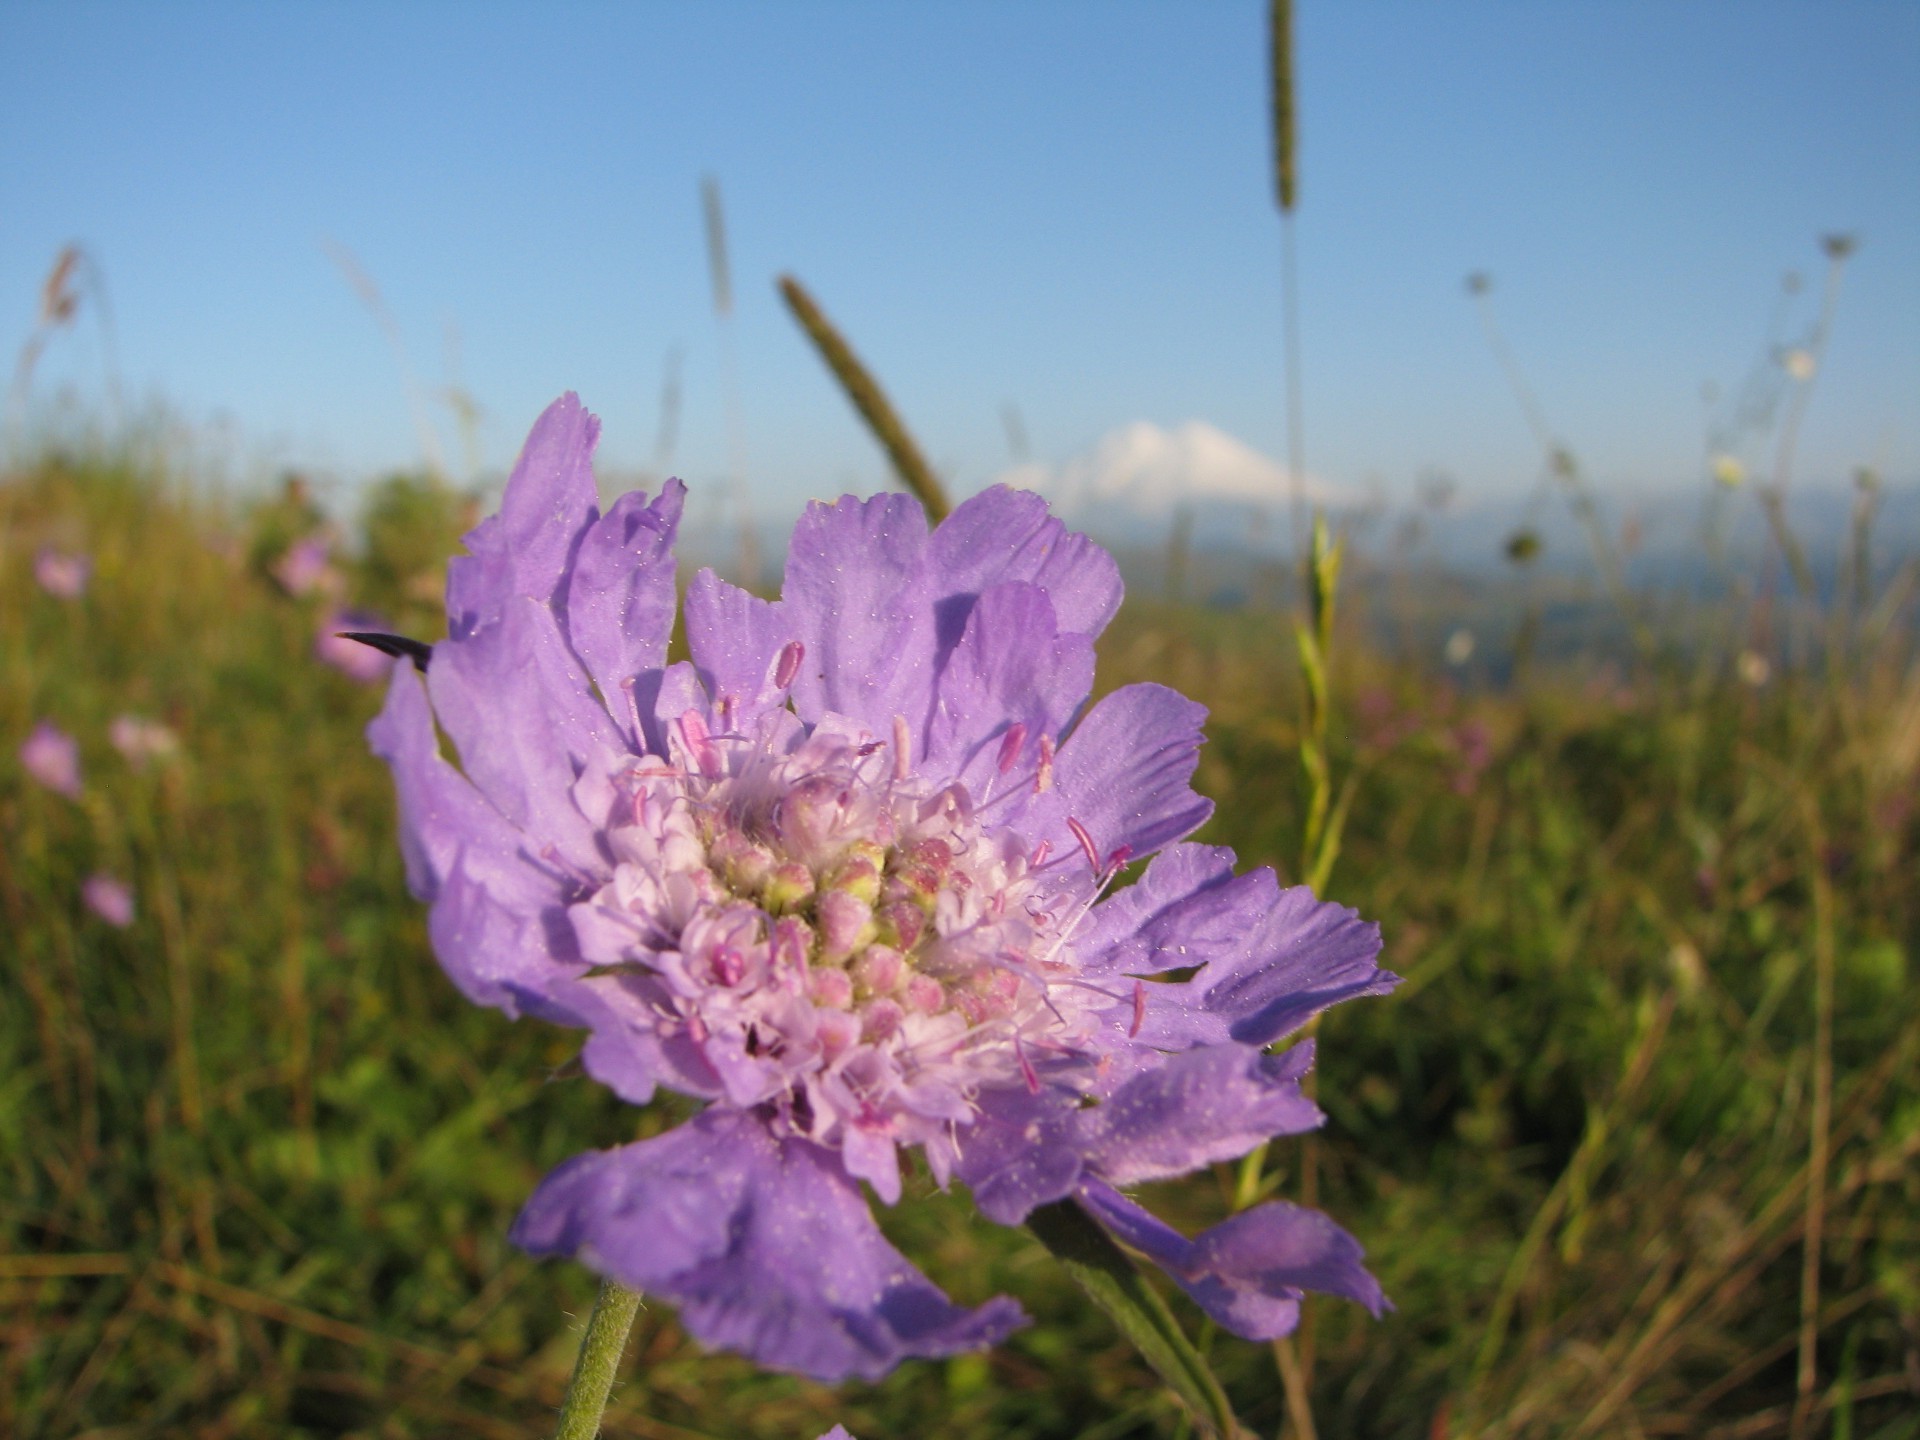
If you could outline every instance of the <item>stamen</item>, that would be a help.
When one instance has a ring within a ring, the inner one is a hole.
[[[1120,870],[1131,860],[1133,853],[1132,846],[1123,843],[1109,854],[1104,874],[1108,876],[1115,874]]]
[[[1044,793],[1052,787],[1055,750],[1054,742],[1050,736],[1042,734],[1039,739],[1039,761],[1035,781],[1036,793]]]
[[[642,747],[645,742],[643,729],[635,695],[636,677],[630,677],[619,682],[619,686],[624,696],[635,744]]]
[[[1002,776],[1011,770],[1026,739],[1027,727],[1023,722],[1015,722],[1006,731],[1002,741],[997,759],[997,769]]]
[[[902,715],[896,714],[893,718],[893,777],[896,782],[905,782],[911,775],[911,739],[907,719]]]
[[[1066,823],[1087,859],[1089,866],[1097,875],[1101,873],[1100,859],[1092,838],[1082,823],[1073,817],[1068,816]]]
[[[566,859],[552,844],[546,844],[539,852],[540,857],[569,879],[589,890],[597,890],[602,882],[588,871]]]
[[[707,778],[719,778],[724,772],[723,762],[704,721],[696,711],[689,709],[678,720],[677,727],[682,740],[701,774]]]
[[[774,677],[775,688],[784,690],[791,686],[797,676],[805,651],[803,643],[797,640],[788,643],[780,652],[776,666]]]
[[[1031,868],[1037,870],[1041,868],[1051,851],[1051,840],[1043,837],[1035,847],[1029,862]]]
[[[1128,1033],[1130,1038],[1137,1038],[1144,1024],[1146,1001],[1145,982],[1135,979],[1132,1001],[1132,1019]]]
[[[1032,1094],[1038,1094],[1041,1088],[1038,1075],[1027,1055],[1020,1037],[1016,1035],[1014,1041],[1015,1052],[1027,1087]]]

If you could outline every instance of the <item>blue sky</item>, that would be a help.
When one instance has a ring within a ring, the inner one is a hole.
[[[728,473],[727,347],[736,354],[742,451],[757,504],[788,512],[805,496],[883,484],[884,464],[778,302],[773,276],[798,273],[872,364],[938,465],[969,492],[1011,463],[1003,409],[1016,404],[1037,460],[1060,462],[1126,422],[1206,420],[1271,454],[1283,454],[1277,220],[1271,199],[1263,4],[207,5],[0,4],[0,335],[27,336],[42,275],[66,240],[85,244],[108,279],[125,390],[207,428],[227,425],[257,465],[298,464],[345,481],[422,454],[393,351],[323,246],[343,244],[382,288],[424,390],[458,379],[483,407],[482,462],[501,468],[541,405],[571,387],[604,417],[607,468],[643,468],[655,458],[666,356],[682,351],[684,402],[672,467],[699,485]],[[1431,467],[1452,473],[1468,497],[1525,491],[1539,461],[1461,284],[1471,270],[1491,273],[1502,323],[1555,427],[1611,491],[1695,484],[1701,471],[1704,381],[1737,382],[1760,354],[1785,270],[1806,276],[1793,323],[1811,319],[1825,231],[1858,231],[1826,366],[1808,412],[1796,484],[1837,483],[1868,462],[1902,485],[1920,480],[1920,6],[1908,3],[1302,3],[1298,18],[1302,193],[1298,218],[1309,470],[1403,495]],[[729,339],[712,312],[698,195],[708,172],[725,193],[737,307]],[[51,346],[35,390],[100,396],[105,355],[86,322]],[[429,401],[445,453],[466,468],[450,413]]]

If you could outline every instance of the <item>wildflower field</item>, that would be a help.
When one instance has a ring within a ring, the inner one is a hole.
[[[1219,610],[1130,596],[1099,643],[1097,694],[1150,680],[1209,707],[1196,788],[1218,806],[1198,837],[1298,881],[1320,763],[1344,819],[1323,891],[1380,926],[1398,989],[1326,1013],[1313,1088],[1327,1125],[1273,1142],[1260,1169],[1229,1162],[1138,1194],[1189,1235],[1267,1197],[1320,1206],[1357,1238],[1394,1308],[1383,1316],[1317,1296],[1285,1355],[1225,1333],[1163,1286],[1252,1432],[1364,1437],[1920,1435],[1920,1012],[1912,976],[1920,929],[1920,696],[1913,561],[1907,556],[1811,599],[1669,607],[1638,651],[1531,663],[1501,687],[1450,684],[1438,659],[1382,640],[1379,588],[1347,582],[1328,653],[1322,746],[1288,608]],[[323,645],[337,627],[441,639],[443,572],[475,510],[435,481],[389,481],[318,555],[304,498],[226,505],[152,462],[76,452],[0,477],[0,1402],[0,1434],[25,1437],[543,1435],[566,1386],[595,1277],[515,1250],[507,1230],[542,1178],[570,1156],[668,1132],[693,1110],[666,1096],[637,1111],[581,1073],[578,1032],[475,1008],[434,964],[424,909],[407,894],[391,780],[364,737],[383,694],[360,654]],[[840,1421],[856,1436],[1179,1437],[1196,1423],[1028,1231],[991,1224],[914,1161],[899,1206],[874,1206],[885,1236],[964,1307],[1012,1295],[1032,1320],[992,1348],[829,1388],[697,1346],[667,1303],[643,1303],[604,1425],[608,1436],[811,1437]],[[1311,1398],[1311,1421],[1287,1405],[1286,1366]]]

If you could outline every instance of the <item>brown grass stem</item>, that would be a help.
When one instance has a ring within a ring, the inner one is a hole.
[[[791,275],[781,275],[777,284],[789,308],[855,408],[883,448],[904,488],[921,500],[931,522],[938,523],[952,510],[944,489],[882,389],[808,291]]]

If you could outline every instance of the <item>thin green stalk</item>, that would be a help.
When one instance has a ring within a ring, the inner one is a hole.
[[[641,1300],[641,1294],[610,1280],[604,1282],[586,1328],[576,1364],[561,1411],[554,1440],[592,1440],[599,1434],[601,1422],[631,1326]]]
[[[810,294],[793,276],[780,276],[778,285],[787,305],[850,400],[882,446],[902,484],[921,500],[931,522],[938,524],[952,509],[943,487],[881,388]]]
[[[1170,1309],[1117,1244],[1075,1202],[1063,1201],[1037,1208],[1028,1219],[1028,1227],[1089,1297],[1106,1312],[1136,1349],[1184,1403],[1207,1433],[1221,1440],[1240,1440],[1243,1434],[1223,1390],[1203,1356],[1186,1337]]]

